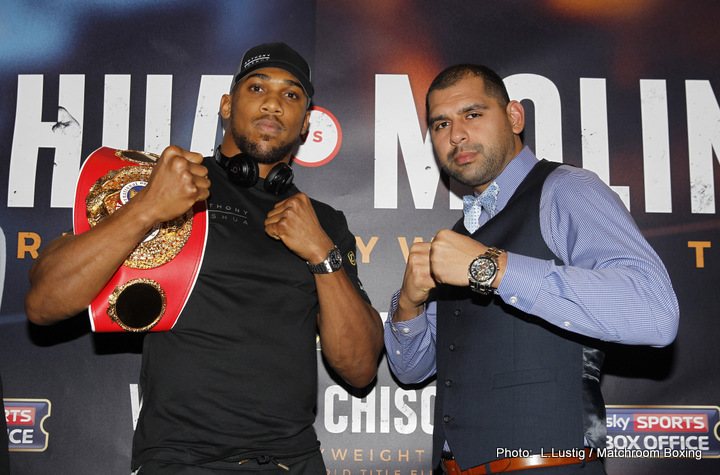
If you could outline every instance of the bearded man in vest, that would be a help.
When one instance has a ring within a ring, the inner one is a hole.
[[[479,474],[530,469],[535,473],[605,473],[596,449],[606,446],[605,409],[600,389],[600,374],[603,361],[602,341],[636,345],[666,346],[675,339],[680,311],[669,277],[660,258],[644,238],[620,198],[591,171],[538,159],[521,141],[525,120],[523,105],[510,99],[501,78],[486,66],[463,64],[446,68],[431,84],[426,100],[428,124],[437,157],[444,171],[452,178],[473,188],[474,195],[464,197],[464,215],[451,230],[440,230],[432,241],[413,244],[401,288],[393,297],[384,333],[390,368],[402,383],[420,383],[437,374],[432,462],[451,474]]]

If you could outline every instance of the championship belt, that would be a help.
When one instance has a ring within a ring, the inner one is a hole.
[[[137,246],[90,305],[89,312],[93,332],[128,331],[132,332],[165,331],[173,328],[192,291],[198,275],[205,247],[208,225],[206,202],[197,203],[185,214],[171,220],[156,224]],[[76,235],[87,231],[125,204],[146,185],[159,156],[145,152],[118,150],[102,147],[91,154],[82,166],[76,188],[74,207],[74,231]]]

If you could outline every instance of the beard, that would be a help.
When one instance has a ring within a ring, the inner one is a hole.
[[[265,164],[270,165],[284,160],[292,151],[296,144],[297,140],[289,143],[283,142],[275,146],[262,150],[258,143],[252,142],[244,135],[238,132],[234,125],[231,111],[230,122],[230,131],[236,146],[243,153],[247,155],[259,164]],[[260,140],[269,140],[272,138],[268,135],[262,135]]]
[[[488,184],[498,177],[506,165],[514,157],[515,153],[514,135],[510,135],[507,140],[488,147],[479,144],[463,147],[454,147],[448,154],[443,169],[449,176],[464,185],[475,187],[482,185]],[[472,150],[478,153],[482,157],[481,161],[470,164],[458,166],[454,164],[454,157],[463,150]]]

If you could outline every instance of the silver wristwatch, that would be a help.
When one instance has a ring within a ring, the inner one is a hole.
[[[492,293],[493,290],[491,286],[497,275],[499,267],[497,258],[505,251],[492,247],[483,254],[477,257],[470,265],[468,271],[468,276],[470,288],[475,292],[485,295]]]
[[[325,274],[332,273],[338,270],[342,267],[342,256],[338,248],[334,247],[328,251],[328,257],[323,261],[317,264],[313,264],[307,263],[309,270],[314,274]]]

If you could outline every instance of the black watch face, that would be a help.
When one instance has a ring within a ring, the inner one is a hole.
[[[342,256],[339,250],[336,248],[329,252],[328,261],[332,269],[335,270],[339,269],[342,265]]]
[[[470,273],[473,279],[477,282],[481,283],[489,281],[494,276],[497,271],[496,265],[491,258],[483,257],[479,257],[471,264]]]

